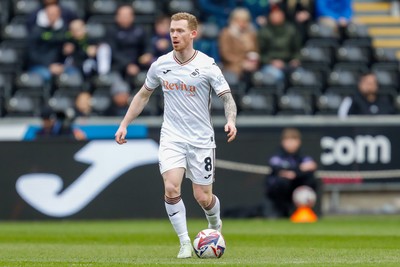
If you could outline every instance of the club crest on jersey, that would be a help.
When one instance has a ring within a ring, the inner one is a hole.
[[[190,77],[195,78],[199,77],[200,71],[199,73],[199,69],[195,69],[192,73],[191,71]]]

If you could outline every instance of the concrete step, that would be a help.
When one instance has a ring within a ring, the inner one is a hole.
[[[359,23],[369,25],[387,25],[400,26],[400,18],[398,17],[386,16],[383,15],[379,16],[358,16],[354,18],[355,23]]]
[[[400,28],[396,27],[371,27],[368,29],[368,33],[373,37],[384,36],[388,37],[392,37],[397,36],[395,37],[400,37]]]
[[[391,7],[391,3],[387,2],[354,2],[353,5],[353,10],[355,13],[358,12],[389,12]]]
[[[396,48],[400,49],[400,38],[392,39],[386,39],[378,38],[374,38],[372,42],[372,44],[374,47],[387,48]]]

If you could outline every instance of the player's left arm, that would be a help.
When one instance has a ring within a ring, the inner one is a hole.
[[[228,92],[224,94],[219,97],[223,100],[224,106],[225,116],[227,120],[227,124],[226,122],[224,129],[226,133],[227,131],[228,142],[232,142],[236,137],[237,131],[236,124],[237,108],[235,102],[231,93],[229,92]]]

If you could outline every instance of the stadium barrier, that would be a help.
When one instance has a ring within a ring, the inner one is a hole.
[[[0,219],[58,219],[165,218],[162,181],[158,169],[157,152],[161,118],[139,118],[130,129],[130,139],[127,144],[120,146],[113,141],[113,134],[118,126],[119,118],[77,120],[75,126],[85,131],[90,138],[86,141],[79,141],[60,139],[41,141],[22,141],[33,138],[35,129],[39,128],[40,120],[0,121],[0,195]],[[353,118],[342,120],[333,117],[238,117],[238,137],[234,143],[226,144],[226,135],[223,131],[224,119],[216,116],[213,120],[216,131],[217,153],[215,191],[226,210],[239,207],[252,209],[263,202],[265,176],[269,171],[267,164],[268,157],[275,152],[279,144],[280,133],[284,127],[298,127],[303,135],[303,152],[312,156],[320,164],[316,176],[323,181],[324,191],[331,194],[331,209],[341,191],[400,191],[400,163],[398,130],[400,123],[400,117],[395,117]],[[185,180],[183,187],[183,195],[189,217],[203,217],[203,212],[193,200],[190,181]]]

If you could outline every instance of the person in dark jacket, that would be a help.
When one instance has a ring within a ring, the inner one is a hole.
[[[45,81],[50,81],[53,75],[59,75],[65,71],[64,66],[63,47],[66,35],[67,27],[61,17],[61,11],[59,5],[49,5],[44,8],[50,23],[48,27],[34,26],[33,30],[29,37],[28,62],[28,71],[39,74]]]
[[[317,164],[310,156],[302,155],[300,151],[301,145],[301,134],[299,130],[294,128],[286,128],[282,131],[281,138],[281,146],[278,152],[269,159],[269,165],[273,171],[266,177],[266,198],[271,204],[269,214],[265,215],[272,217],[289,217],[295,209],[292,199],[293,192],[298,186],[307,185],[317,191],[317,182],[314,176],[314,173],[317,168]]]
[[[293,24],[286,20],[284,12],[277,6],[274,6],[271,11],[268,18],[269,22],[266,26],[261,28],[258,33],[258,44],[260,57],[261,69],[263,73],[281,81],[285,79],[285,72],[291,69],[298,67],[300,63],[301,36]]]
[[[33,12],[28,16],[26,21],[27,29],[30,30],[36,25],[43,27],[49,27],[50,23],[49,19],[45,11],[46,6],[57,4],[60,8],[61,13],[61,17],[65,24],[68,25],[71,21],[76,19],[78,18],[76,14],[71,10],[61,5],[60,5],[58,0],[42,0],[39,8]]]
[[[107,35],[107,41],[111,47],[112,59],[112,66],[120,72],[123,77],[136,76],[140,71],[148,68],[152,62],[153,58],[151,51],[150,37],[148,37],[144,28],[134,23],[135,17],[134,8],[130,5],[122,5],[116,10],[115,25],[108,30]]]
[[[348,96],[344,98],[338,110],[338,116],[341,118],[345,118],[351,115],[382,115],[395,114],[396,112],[393,102],[387,94],[379,94],[379,89],[377,80],[376,75],[372,72],[367,72],[362,74],[359,80],[358,85],[358,89],[356,93],[352,96]]]

